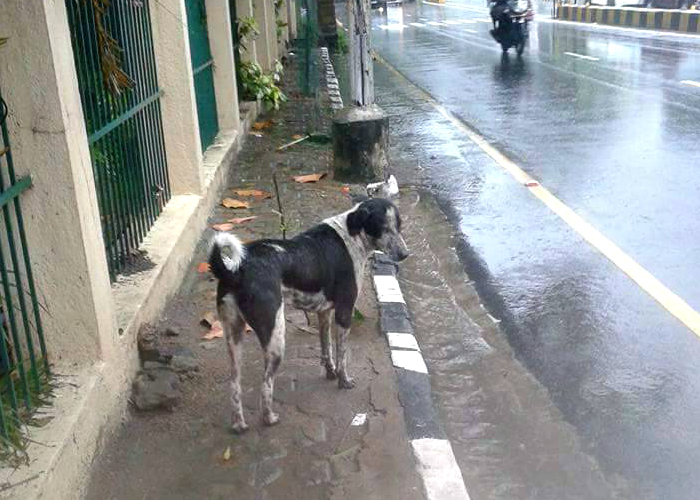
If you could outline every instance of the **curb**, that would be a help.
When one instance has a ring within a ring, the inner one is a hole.
[[[334,68],[330,59],[327,47],[320,47],[320,54],[321,60],[325,69],[325,78],[327,91],[331,104],[331,108],[335,111],[343,107],[343,103],[339,88],[339,84],[334,71]]]
[[[700,10],[665,10],[644,8],[573,5],[557,5],[557,19],[561,20],[624,27],[674,31],[682,33],[696,34],[700,33]]]
[[[391,357],[396,375],[400,401],[404,410],[404,419],[413,454],[416,460],[416,467],[422,481],[427,500],[469,500],[469,495],[450,443],[442,430],[437,413],[433,405],[429,373],[413,331],[408,310],[397,279],[398,266],[381,252],[375,252],[373,263],[373,280],[379,306],[381,331],[387,339],[391,352]]]

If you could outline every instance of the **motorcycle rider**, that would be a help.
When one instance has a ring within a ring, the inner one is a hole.
[[[507,0],[495,0],[490,12],[494,28],[489,32],[495,40],[500,42],[500,35],[507,31],[508,24],[512,22],[509,16],[505,15],[508,8]]]

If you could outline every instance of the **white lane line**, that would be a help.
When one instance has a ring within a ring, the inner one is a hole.
[[[414,351],[391,350],[391,355],[393,366],[399,368],[414,372],[427,374],[428,372],[427,367],[420,352]]]
[[[487,23],[491,24],[492,22],[492,20],[490,19],[477,19],[474,21],[482,23]]]
[[[456,461],[450,442],[444,439],[423,438],[410,441],[416,461],[417,468],[422,480],[428,500],[470,500],[461,471]]]
[[[477,33],[477,31],[472,29],[464,29],[463,31],[470,33]]]
[[[600,59],[595,57],[574,53],[572,52],[564,52],[564,54],[569,56],[592,61],[597,61]]]
[[[445,26],[445,24],[440,22],[430,21],[428,21],[427,24],[433,26]]]
[[[463,24],[474,24],[477,22],[474,20],[460,19],[459,22]]]
[[[457,21],[451,20],[447,20],[443,22],[448,25],[458,25],[461,24]]]
[[[418,87],[377,54],[376,58],[394,73],[419,91],[424,97],[437,111],[458,128],[518,182],[527,188],[531,194],[537,198],[591,245],[621,270],[641,288],[696,335],[700,338],[700,314],[696,311],[679,296],[674,293],[615,244],[571,209],[491,144],[474,130],[451,113],[432,96]]]
[[[425,25],[425,24],[417,22],[411,22],[410,25],[416,27],[424,27]]]
[[[386,334],[390,348],[394,349],[407,349],[416,351],[420,351],[420,349],[416,339],[413,334],[407,333],[387,332]]]
[[[695,81],[691,80],[684,80],[679,83],[700,88],[700,82]]]

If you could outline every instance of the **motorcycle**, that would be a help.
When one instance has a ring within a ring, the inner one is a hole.
[[[495,0],[490,3],[490,10],[494,26],[490,32],[493,37],[502,47],[504,54],[509,48],[514,47],[518,55],[522,55],[529,35],[528,30],[528,24],[534,17],[531,0]]]

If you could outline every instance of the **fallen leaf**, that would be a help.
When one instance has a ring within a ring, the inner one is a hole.
[[[242,208],[250,208],[250,207],[249,203],[234,199],[230,198],[226,198],[222,200],[222,205],[227,208],[237,209]]]
[[[215,321],[212,325],[209,332],[202,337],[205,340],[211,340],[215,338],[223,338],[223,328],[220,321]]]
[[[223,460],[226,461],[230,460],[231,456],[231,450],[229,445],[224,452],[223,456]]]
[[[308,183],[317,182],[326,176],[328,174],[325,172],[321,173],[311,174],[292,177],[294,181],[300,183]]]
[[[267,199],[272,197],[271,193],[255,189],[246,189],[244,190],[237,190],[233,191],[239,196],[246,197],[254,197],[262,199]]]
[[[536,181],[529,181],[525,183],[526,188],[527,187],[538,187],[539,185],[540,184]]]
[[[234,225],[230,223],[220,223],[222,224],[218,224],[212,225],[212,228],[217,231],[220,231],[225,232],[230,231],[233,229]]]
[[[197,270],[198,273],[205,273],[210,271],[210,267],[208,263],[207,262],[203,262],[198,265]]]
[[[296,134],[291,137],[293,140],[297,140],[303,138],[304,136],[300,134]]]
[[[200,323],[203,326],[211,328],[216,322],[216,315],[212,312],[210,311],[203,314]]]
[[[350,188],[351,187],[345,186],[341,188],[341,192],[345,193],[349,193],[350,192]]]
[[[272,120],[265,120],[267,121],[263,121],[255,122],[252,127],[254,130],[259,131],[264,130],[271,127],[274,123]]]
[[[228,222],[234,224],[242,224],[253,220],[257,218],[257,216],[248,216],[250,217],[235,218],[231,219],[230,218]]]

